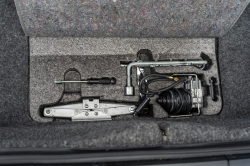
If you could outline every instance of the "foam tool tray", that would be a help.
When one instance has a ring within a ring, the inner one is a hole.
[[[191,66],[161,67],[156,67],[155,71],[161,73],[195,73],[201,76],[202,86],[206,87],[210,85],[209,79],[213,78],[215,81],[215,88],[216,100],[212,100],[210,95],[207,94],[205,88],[203,89],[204,93],[204,108],[201,109],[201,116],[206,115],[216,115],[220,113],[222,107],[222,103],[220,87],[220,77],[219,77],[216,53],[215,39],[211,38],[203,39],[197,38],[193,39],[181,38],[176,39],[172,38],[165,39],[161,38],[139,38],[82,38],[66,37],[62,38],[44,37],[30,37],[30,64],[29,103],[29,109],[30,115],[34,121],[45,122],[53,121],[53,118],[47,118],[42,115],[42,109],[44,105],[52,105],[58,103],[66,103],[74,101],[80,101],[81,97],[99,96],[105,100],[117,100],[131,102],[135,102],[139,101],[139,90],[136,84],[136,71],[133,67],[132,74],[132,80],[135,87],[135,96],[124,96],[124,88],[126,84],[126,68],[120,66],[120,61],[137,61],[137,52],[142,49],[147,49],[151,50],[155,61],[166,60],[171,60],[202,59],[204,56],[209,58],[211,63],[207,70],[201,70]],[[116,77],[116,85],[100,85],[96,84],[92,85],[76,83],[68,84],[55,84],[53,80],[77,80],[90,78],[93,77]],[[154,118],[167,118],[167,113],[154,102],[156,100],[150,100],[153,107]]]

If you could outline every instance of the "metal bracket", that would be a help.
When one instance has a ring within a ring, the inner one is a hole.
[[[191,83],[185,83],[185,89],[189,89],[191,92],[191,93],[193,100],[193,108],[197,108],[198,110],[197,115],[200,115],[201,111],[200,108],[203,107],[203,94],[202,90],[201,81],[199,79],[197,74],[174,74],[171,76],[187,76],[191,79],[190,82]],[[187,114],[189,115],[182,115],[170,116],[173,117],[179,117],[192,116],[192,114]],[[195,77],[195,81],[194,82],[193,77]]]
[[[84,99],[83,102],[83,108],[88,109],[95,109],[99,108],[99,99],[93,99],[93,101],[87,100],[89,99]]]

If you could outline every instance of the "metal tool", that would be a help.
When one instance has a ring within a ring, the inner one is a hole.
[[[67,118],[71,118],[73,122],[74,121],[95,121],[112,120],[112,116],[116,116],[128,114],[134,114],[135,108],[136,110],[136,105],[127,104],[111,103],[100,103],[99,99],[95,99],[91,100],[87,99],[83,99],[83,102],[78,104],[72,104],[59,106],[49,107],[44,108],[43,113],[45,117],[50,117]]]
[[[105,77],[101,78],[90,78],[86,80],[75,81],[71,80],[73,81],[62,81],[58,80],[54,81],[56,84],[67,83],[80,83],[95,84],[116,84],[116,79],[114,77],[108,78],[109,77]]]
[[[138,67],[158,67],[175,66],[194,66],[201,69],[204,69],[207,63],[207,60],[192,60],[188,61],[151,61],[143,62],[141,61],[129,63],[127,66],[127,80],[124,93],[125,96],[133,96],[134,94],[134,88],[132,84],[131,71],[131,70],[133,66]],[[137,69],[137,73],[141,72],[139,70],[141,69]],[[124,66],[126,66],[123,64],[120,65]]]

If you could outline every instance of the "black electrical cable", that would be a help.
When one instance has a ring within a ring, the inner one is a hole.
[[[168,76],[160,74],[151,74],[149,75],[148,75],[142,78],[140,82],[139,83],[139,87],[140,93],[144,94],[145,95],[152,95],[157,94],[170,89],[182,84],[183,83],[189,79],[186,77],[182,77],[181,79],[169,86],[161,89],[153,90],[148,87],[151,83],[156,82],[163,81],[167,81],[172,80],[168,78]],[[154,79],[149,80],[146,82],[145,80],[149,78],[150,77],[159,77]],[[142,84],[144,81],[145,89],[146,91],[143,90]]]
[[[152,74],[146,76],[142,78],[139,84],[139,89],[141,93],[147,96],[152,96],[156,94],[159,94],[159,99],[158,97],[157,102],[161,105],[163,109],[171,115],[180,115],[188,114],[192,108],[192,98],[191,93],[187,90],[183,88],[177,88],[179,89],[174,88],[182,84],[189,79],[187,77],[183,77],[171,85],[167,87],[155,90],[150,89],[149,86],[152,83],[162,81],[167,81],[171,80],[169,76],[158,74]],[[151,77],[155,77],[153,79],[149,80],[145,80]],[[144,90],[143,87],[143,83],[144,85]]]

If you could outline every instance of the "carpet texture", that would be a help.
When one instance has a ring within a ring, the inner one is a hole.
[[[69,0],[50,0],[42,1],[34,0],[24,1],[16,0],[16,5],[26,36],[44,36],[48,37],[55,36],[70,36],[105,37],[216,37],[221,36],[227,32],[233,25],[247,5],[250,1],[246,0],[191,0],[181,1],[171,0],[167,1],[161,0],[156,1],[134,0],[104,0],[100,1],[82,0],[73,1]]]
[[[1,68],[0,91],[0,148],[23,147],[73,147],[91,149],[115,148],[147,146],[159,146],[163,144],[183,144],[205,142],[219,142],[249,140],[250,136],[249,126],[250,126],[249,102],[250,88],[249,84],[250,44],[250,6],[247,7],[245,11],[230,31],[225,35],[217,40],[219,45],[218,56],[220,69],[223,100],[223,108],[220,116],[205,116],[177,119],[130,118],[125,117],[119,120],[107,122],[63,122],[59,121],[48,123],[39,123],[32,120],[29,116],[28,107],[28,99],[29,61],[28,40],[25,36],[20,25],[15,7],[14,1],[8,0],[2,0],[0,3],[0,62]],[[160,128],[165,129],[167,133],[167,142],[163,142],[160,132]]]

